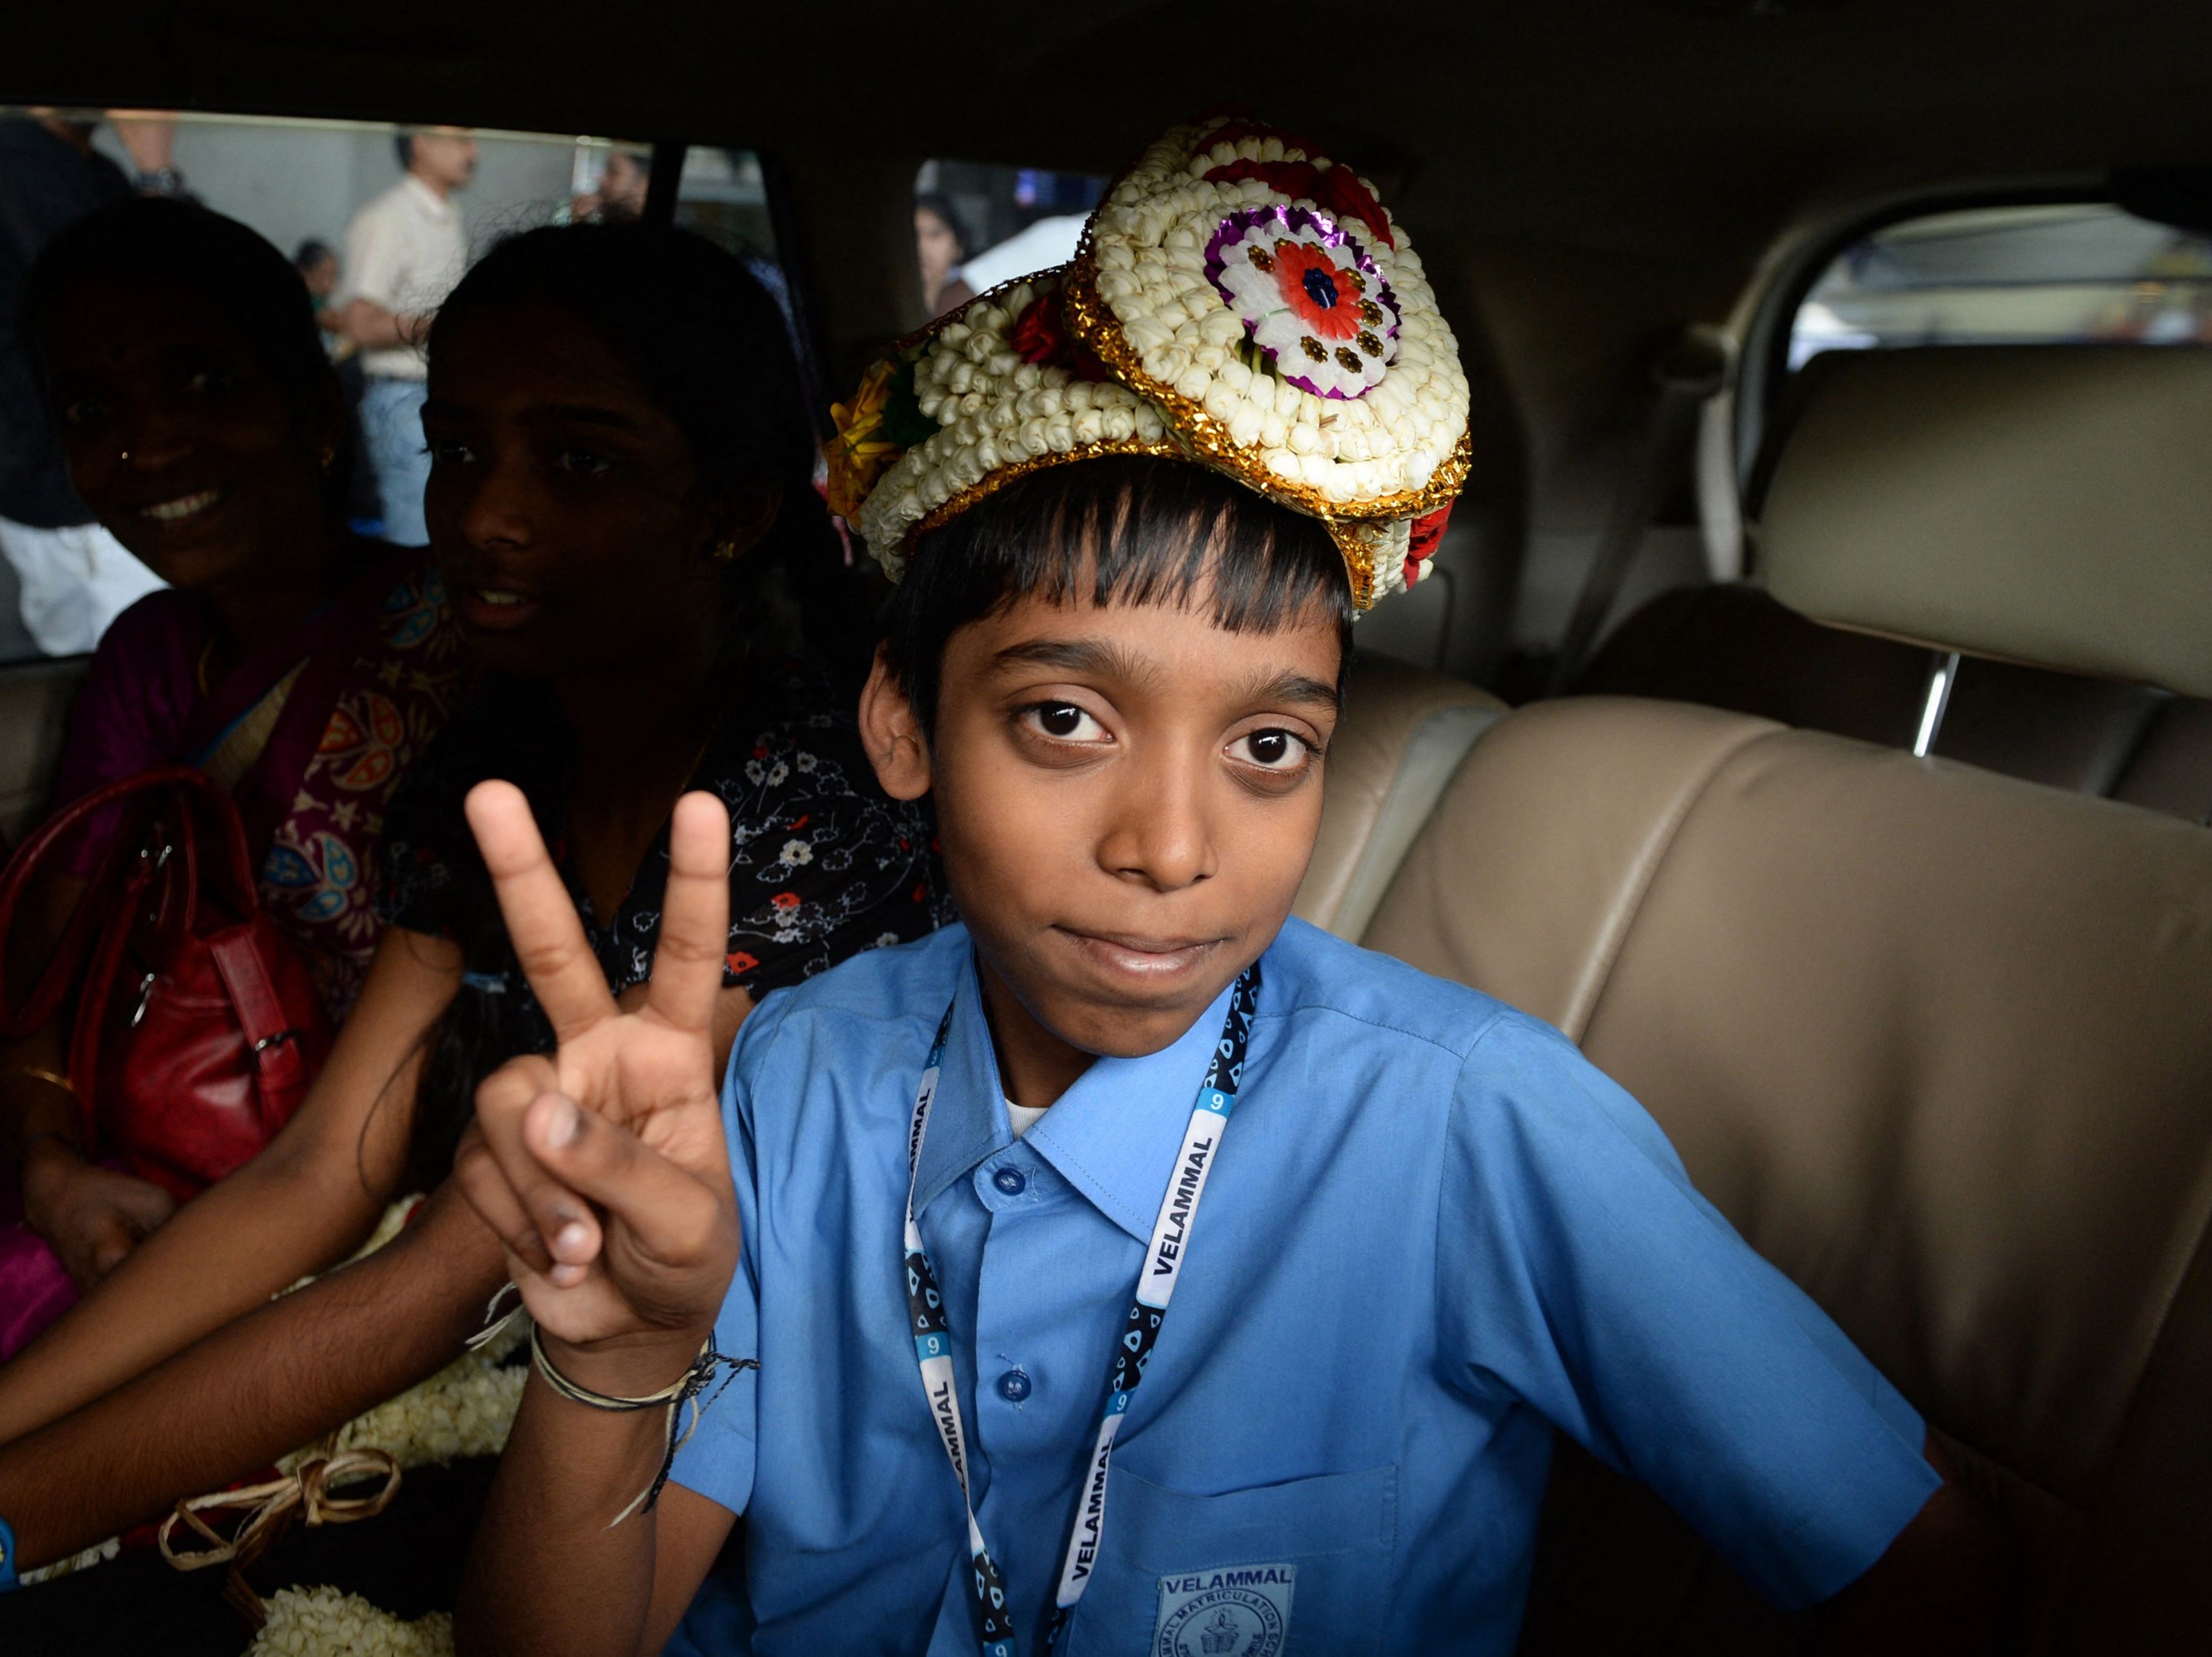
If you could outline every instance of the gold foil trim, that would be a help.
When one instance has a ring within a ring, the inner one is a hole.
[[[1018,479],[1061,465],[1115,455],[1136,455],[1205,464],[1178,441],[1149,442],[1133,438],[1128,440],[1107,440],[1005,464],[916,520],[902,538],[902,553],[910,560],[915,542]],[[1372,549],[1357,537],[1359,525],[1324,520],[1324,525],[1346,562],[1353,608],[1360,612],[1372,608],[1376,600]]]

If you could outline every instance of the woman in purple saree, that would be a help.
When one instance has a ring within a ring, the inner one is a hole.
[[[422,550],[365,556],[352,580],[320,610],[209,685],[202,674],[217,644],[217,617],[204,594],[179,586],[149,596],[118,617],[100,648],[76,705],[54,792],[58,804],[118,778],[179,761],[197,766],[231,789],[258,864],[262,901],[307,960],[335,1023],[350,1008],[380,929],[369,903],[372,859],[385,802],[410,760],[443,723],[462,672],[462,656],[434,568]],[[103,841],[96,829],[73,848],[72,873],[88,875]]]
[[[228,787],[241,812],[265,909],[301,953],[335,1023],[351,1007],[380,929],[370,904],[376,848],[390,792],[445,719],[460,689],[465,661],[434,570],[422,550],[399,550],[349,534],[340,516],[346,416],[302,286],[283,257],[246,228],[189,203],[141,199],[116,204],[55,239],[33,275],[25,313],[75,487],[103,523],[170,585],[122,615],[100,645],[75,708],[57,780],[58,803],[161,764],[192,763]],[[76,1144],[78,1106],[63,1071],[64,1030],[49,1027],[0,1054],[0,1156],[17,1177],[0,1183],[0,1361],[10,1357],[167,1217],[173,1201],[149,1182],[86,1160]],[[58,937],[112,828],[96,818],[32,900],[8,941],[10,973],[34,970],[43,939]]]

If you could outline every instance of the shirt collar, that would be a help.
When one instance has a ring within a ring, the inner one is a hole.
[[[1161,1051],[1139,1058],[1098,1058],[1022,1140],[1052,1166],[1101,1211],[1140,1242],[1149,1241],[1232,990],[1226,988],[1177,1041]],[[1014,1143],[971,953],[955,993],[952,1026],[918,1167],[914,1198],[915,1213],[984,1158]]]
[[[457,210],[450,198],[441,194],[410,171],[403,176],[402,185],[409,191],[417,207],[441,223],[452,218]]]

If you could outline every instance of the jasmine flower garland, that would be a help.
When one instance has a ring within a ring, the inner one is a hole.
[[[434,1611],[411,1624],[384,1612],[357,1595],[344,1594],[331,1587],[280,1589],[266,1599],[267,1621],[247,1649],[246,1657],[453,1657],[454,1648],[451,1616]]]
[[[1042,469],[1113,453],[1197,461],[1327,524],[1344,555],[1358,610],[1419,580],[1469,465],[1468,384],[1420,260],[1366,181],[1305,141],[1243,116],[1224,112],[1168,133],[1116,181],[1091,218],[1072,263],[994,289],[906,340],[868,372],[851,403],[833,409],[839,439],[830,446],[830,501],[896,580],[915,541],[1004,485]]]

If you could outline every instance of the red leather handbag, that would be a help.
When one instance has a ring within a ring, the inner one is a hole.
[[[119,805],[123,816],[61,940],[23,1005],[9,1006],[0,992],[0,1038],[20,1039],[49,1022],[75,993],[68,1073],[82,1106],[85,1155],[114,1158],[183,1202],[249,1161],[294,1114],[331,1045],[330,1023],[304,963],[260,907],[240,814],[227,791],[197,768],[174,765],[112,782],[58,811],[22,845],[0,874],[0,948],[34,871],[84,822]]]

